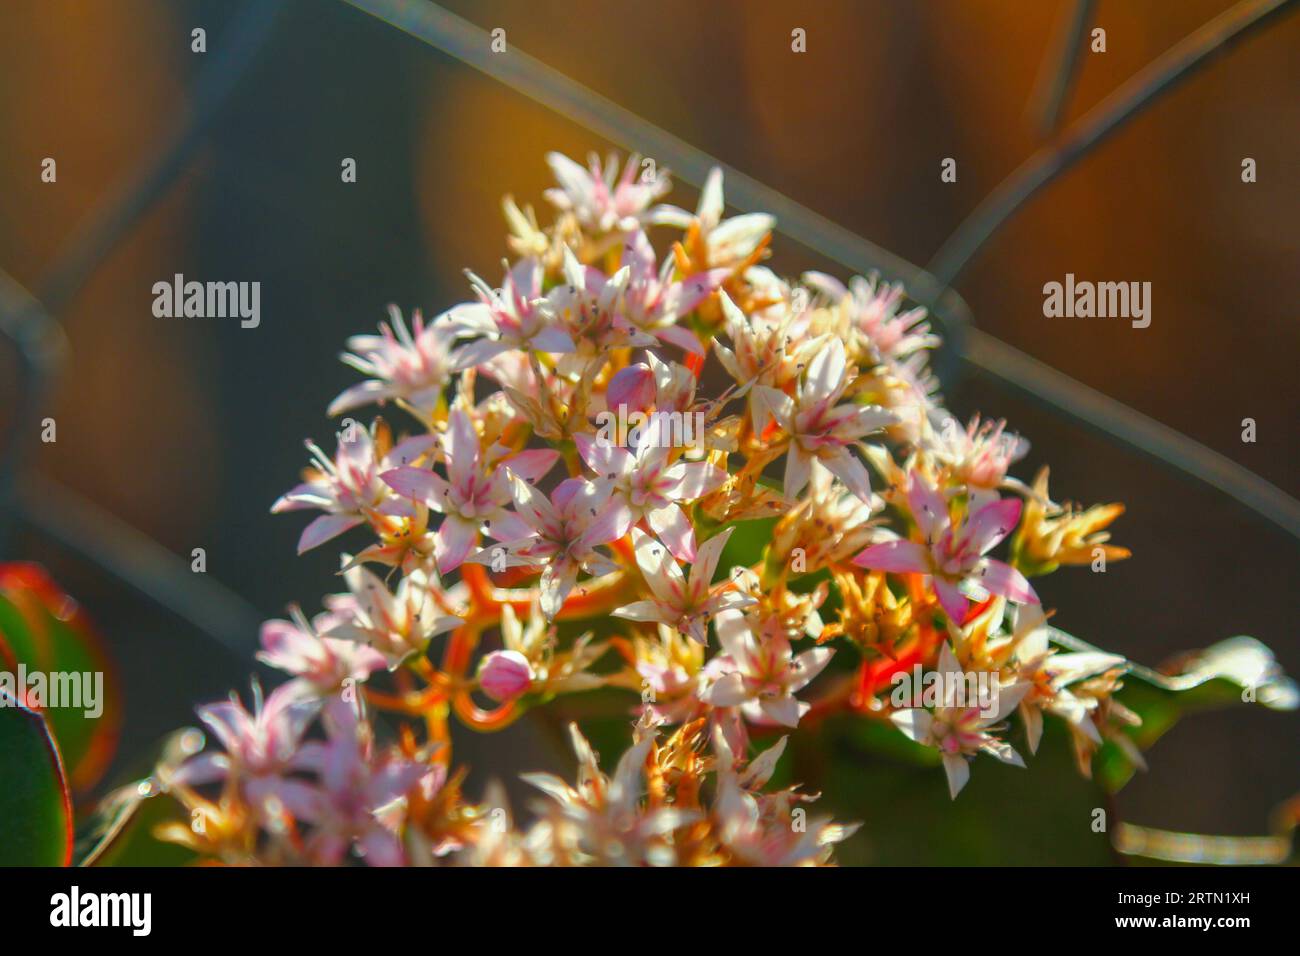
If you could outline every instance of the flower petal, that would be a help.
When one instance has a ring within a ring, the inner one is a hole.
[[[478,530],[475,525],[456,516],[449,516],[442,524],[434,536],[434,552],[440,574],[447,574],[461,565],[474,547],[478,537]]]
[[[712,581],[724,547],[736,528],[732,525],[710,538],[699,546],[695,561],[690,568],[690,585],[692,593],[701,596],[707,592]]]
[[[677,504],[671,502],[662,508],[651,510],[646,513],[646,519],[659,538],[669,549],[677,559],[688,563],[696,560],[696,542],[693,528],[686,514]]]
[[[308,524],[301,534],[297,548],[300,555],[363,523],[363,519],[353,515],[342,515],[326,514],[318,517]]]
[[[611,616],[636,621],[660,621],[666,624],[673,623],[671,614],[667,613],[660,603],[652,600],[634,601],[610,612]]]
[[[409,466],[403,466],[385,472],[380,475],[385,484],[398,494],[417,501],[440,502],[448,486],[444,480],[428,469]]]
[[[913,518],[928,543],[935,542],[950,524],[950,518],[946,502],[938,490],[932,487],[919,472],[914,470],[911,474],[907,496],[909,508]]]
[[[897,573],[916,572],[925,572],[929,569],[927,549],[919,543],[903,540],[893,540],[871,546],[852,559],[852,563],[858,566],[877,570]]]
[[[958,794],[968,782],[970,774],[969,764],[962,756],[951,754],[945,754],[942,759],[945,772],[947,776],[951,798],[955,800]]]
[[[985,554],[1014,529],[1019,520],[1023,503],[1017,498],[1005,498],[984,506],[972,514],[960,532],[959,550],[980,555]]]
[[[846,448],[840,448],[830,454],[824,455],[818,459],[821,464],[839,479],[859,499],[870,504],[872,499],[869,474],[863,463]]]
[[[1023,574],[1011,566],[999,561],[987,559],[982,564],[978,574],[978,582],[991,593],[1001,595],[1011,601],[1022,604],[1041,604],[1040,600]]]
[[[937,596],[944,610],[956,626],[961,626],[969,609],[969,601],[961,592],[957,585],[939,578],[933,578],[933,585]]]
[[[930,732],[933,719],[929,712],[920,708],[909,708],[893,712],[890,716],[891,722],[897,727],[910,739],[917,743],[924,744],[929,744]]]

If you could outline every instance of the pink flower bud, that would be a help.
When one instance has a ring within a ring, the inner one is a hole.
[[[481,661],[478,674],[481,689],[490,697],[497,701],[505,701],[515,698],[528,689],[534,677],[533,671],[527,659],[521,653],[511,650],[491,652]]]
[[[646,364],[636,363],[623,368],[613,376],[608,385],[606,395],[606,405],[612,411],[616,411],[622,406],[629,411],[645,411],[654,403],[657,395],[657,389],[653,372]]]

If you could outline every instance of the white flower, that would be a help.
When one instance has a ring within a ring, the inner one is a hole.
[[[728,527],[699,547],[695,562],[691,566],[688,580],[665,546],[637,528],[632,529],[636,560],[653,595],[651,599],[632,602],[613,611],[612,616],[639,621],[657,621],[673,627],[702,644],[707,642],[707,621],[723,609],[746,606],[755,603],[754,599],[735,590],[728,580],[713,587],[711,582],[723,549],[735,527]]]
[[[834,652],[829,648],[819,646],[794,656],[787,636],[777,628],[766,628],[761,635],[755,633],[746,615],[734,608],[718,613],[715,623],[719,641],[725,653],[710,663],[711,669],[720,674],[700,696],[705,702],[717,707],[740,707],[746,719],[753,723],[776,723],[794,728],[811,707],[794,696],[824,669]]]
[[[453,629],[464,622],[462,617],[442,614],[434,595],[439,588],[437,577],[418,568],[402,578],[395,593],[391,592],[379,578],[361,565],[352,565],[343,575],[351,593],[327,598],[326,604],[339,620],[325,635],[369,645],[385,656],[390,670],[394,670],[410,657],[423,653],[432,637]]]
[[[710,172],[702,189],[695,215],[675,206],[663,205],[655,208],[651,214],[655,224],[669,225],[684,229],[696,226],[699,240],[707,251],[707,267],[729,269],[746,261],[775,226],[775,217],[765,213],[744,214],[722,221],[725,206],[723,192],[723,172],[715,166]]]
[[[1019,682],[998,688],[996,711],[986,717],[974,701],[958,707],[959,688],[967,685],[966,675],[946,643],[939,657],[938,669],[942,677],[942,703],[931,712],[921,708],[902,709],[891,714],[891,719],[912,741],[939,749],[953,799],[970,779],[968,762],[976,753],[987,753],[1008,764],[1024,767],[1024,761],[1011,746],[988,731],[1013,710],[1030,690],[1029,683]]]
[[[350,351],[341,356],[343,362],[372,378],[347,389],[329,405],[328,414],[333,415],[372,403],[401,399],[423,413],[435,408],[457,363],[452,347],[460,331],[443,316],[426,326],[419,312],[415,312],[411,332],[407,328],[397,307],[389,306],[390,324],[380,323],[380,335],[356,335],[347,340]]]
[[[1064,719],[1081,734],[1099,746],[1103,741],[1089,713],[1098,706],[1095,699],[1081,699],[1070,692],[1069,685],[1105,672],[1124,663],[1122,656],[1101,652],[1060,653],[1049,646],[1049,630],[1041,606],[1029,605],[1018,609],[1015,631],[1018,637],[1014,652],[1018,678],[1030,688],[1019,704],[1019,712],[1025,723],[1030,751],[1036,753],[1042,734],[1042,713],[1051,713]]]
[[[649,206],[672,188],[668,175],[662,173],[650,179],[636,177],[641,164],[641,156],[630,155],[619,177],[617,156],[612,154],[607,158],[603,171],[598,155],[590,154],[587,170],[559,152],[550,152],[546,158],[561,188],[545,190],[546,198],[560,210],[572,212],[582,227],[595,234],[632,231],[649,219]]]
[[[765,386],[755,387],[756,397],[766,401],[771,414],[790,438],[783,489],[786,498],[794,499],[808,483],[813,460],[818,462],[842,481],[847,488],[865,502],[871,502],[870,479],[865,466],[849,448],[866,434],[896,422],[896,416],[877,405],[838,404],[850,382],[843,342],[833,337],[812,359],[803,377],[798,380],[794,397]]]

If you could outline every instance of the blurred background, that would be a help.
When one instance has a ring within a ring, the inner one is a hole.
[[[340,2],[290,1],[269,44],[176,182],[62,312],[72,350],[62,378],[37,417],[56,419],[58,442],[41,445],[28,473],[38,496],[43,475],[70,486],[182,558],[204,547],[209,574],[267,617],[337,589],[333,549],[293,556],[304,519],[267,513],[305,464],[304,437],[334,447],[325,404],[358,376],[336,360],[346,336],[375,328],[389,302],[434,313],[468,297],[464,267],[495,278],[506,250],[499,201],[504,192],[541,206],[550,148],[578,157],[609,146],[553,112]],[[956,284],[981,328],[1231,458],[1297,496],[1300,239],[1300,16],[1282,17],[1165,97],[1034,199],[993,238]],[[1042,141],[1028,103],[1067,4],[1043,0],[775,2],[459,0],[444,5],[587,86],[888,250],[923,265],[982,197]],[[0,14],[0,267],[33,289],[87,216],[126,181],[195,105],[195,81],[240,5],[224,0],[5,0]],[[948,392],[953,411],[1005,418],[1034,444],[1021,476],[1050,461],[1056,497],[1128,504],[1113,537],[1135,553],[1100,576],[1066,569],[1038,588],[1064,629],[1147,664],[1240,633],[1269,644],[1292,674],[1300,672],[1297,542],[1221,495],[1079,429],[975,376]],[[40,560],[97,620],[124,673],[127,714],[117,778],[148,763],[160,735],[191,720],[193,704],[246,685],[256,631],[241,648],[223,647],[139,598],[30,528],[0,558]],[[1154,749],[1150,768],[1119,795],[1124,818],[1171,829],[1234,834],[1266,833],[1270,811],[1296,792],[1300,745],[1296,715],[1245,708],[1184,719]],[[1075,118],[1169,46],[1231,5],[1223,0],[1099,0],[1092,19],[1108,33],[1106,53],[1083,53],[1064,121]],[[1070,272],[1083,280],[1152,282],[1153,323],[1141,331],[1120,320],[1044,319],[1042,286]],[[262,282],[261,327],[243,330],[235,320],[154,318],[151,286],[180,272],[188,278]],[[502,735],[459,742],[476,795],[489,772],[571,767],[570,755],[526,721]],[[778,236],[772,267],[788,275],[813,267],[843,272]],[[13,367],[0,364],[0,421],[13,414]],[[680,182],[670,200],[693,209],[696,191]],[[957,183],[939,181],[942,158],[957,158]],[[190,52],[193,28],[207,30],[208,54]],[[342,158],[357,160],[357,183],[340,182]],[[1242,184],[1242,158],[1257,160],[1258,182]],[[40,181],[43,158],[57,159],[57,183]],[[793,28],[806,29],[807,53],[790,52]],[[1258,442],[1241,442],[1244,417],[1257,420]],[[877,798],[862,793],[857,818],[871,814]],[[1021,856],[1051,861],[1047,845]]]

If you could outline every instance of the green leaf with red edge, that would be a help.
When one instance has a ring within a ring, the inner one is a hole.
[[[66,707],[48,710],[47,716],[68,762],[71,787],[78,793],[85,792],[100,778],[115,752],[122,716],[122,711],[115,671],[99,648],[96,636],[75,617],[64,621],[43,607],[41,613],[53,650],[54,670],[104,675],[96,707],[100,712],[97,717],[87,717],[85,710]]]
[[[0,866],[65,866],[70,863],[73,844],[72,807],[59,750],[42,715],[23,706],[11,695],[0,689]]]
[[[48,649],[43,645],[37,643],[37,636],[33,631],[19,607],[7,597],[3,589],[0,589],[0,664],[7,670],[14,671],[19,661],[27,662],[44,661],[48,656]]]
[[[18,662],[45,673],[70,672],[103,676],[99,717],[87,717],[84,708],[47,708],[44,713],[64,755],[70,786],[79,794],[87,792],[102,775],[114,753],[123,715],[116,671],[86,613],[37,565],[24,563],[0,564],[0,646],[0,664],[12,670]]]

